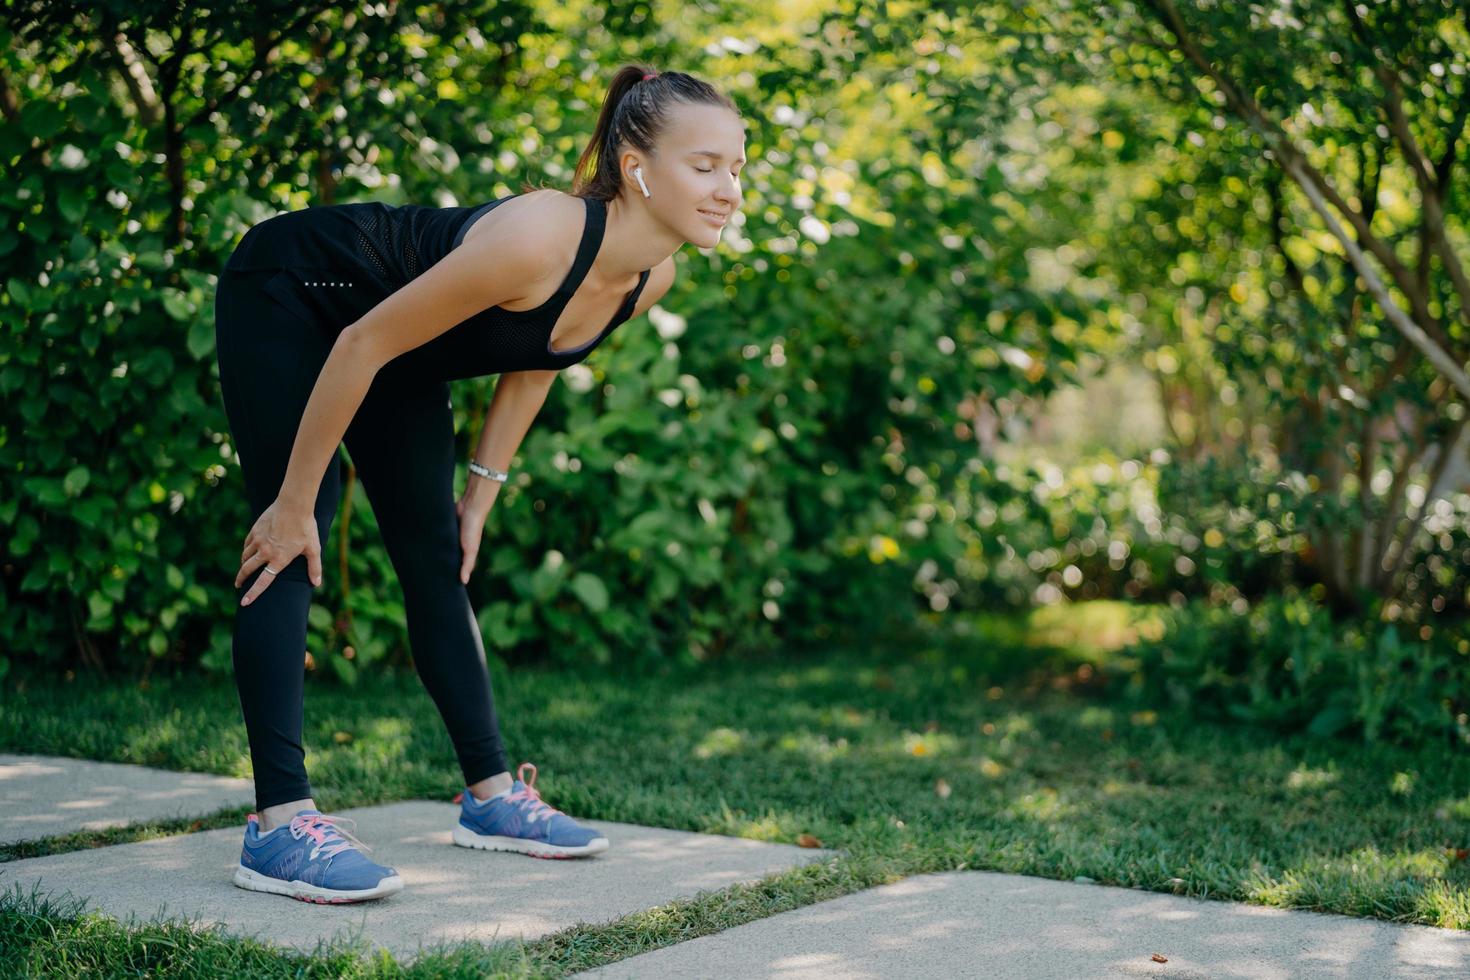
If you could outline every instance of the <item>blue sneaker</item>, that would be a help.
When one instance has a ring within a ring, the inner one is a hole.
[[[349,818],[324,815],[312,808],[299,811],[290,822],[262,835],[257,814],[249,813],[240,862],[234,876],[234,883],[241,888],[290,896],[299,900],[325,904],[348,903],[384,897],[400,891],[404,885],[396,870],[368,860],[358,848],[371,849],[337,825],[338,821],[354,822]]]
[[[480,849],[517,852],[540,858],[566,858],[589,855],[606,850],[609,845],[608,839],[598,831],[580,826],[574,819],[543,801],[534,786],[536,769],[532,763],[524,763],[517,769],[517,778],[508,794],[481,801],[476,799],[466,786],[461,795],[461,814],[452,834],[453,844]],[[529,782],[522,781],[527,767],[532,771]]]

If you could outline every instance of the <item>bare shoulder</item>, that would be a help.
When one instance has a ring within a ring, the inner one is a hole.
[[[460,247],[487,259],[504,257],[508,252],[517,255],[522,267],[531,276],[526,282],[525,296],[531,296],[541,291],[538,287],[541,279],[556,276],[554,287],[574,260],[584,227],[584,206],[578,198],[555,189],[548,188],[517,195],[494,208],[473,225]]]
[[[675,279],[676,271],[674,257],[671,255],[650,270],[649,277],[631,316],[641,315],[662,299],[670,289]]]
[[[477,220],[460,244],[423,272],[392,293],[344,331],[354,347],[379,366],[441,334],[493,305],[509,310],[530,309],[547,302],[574,259],[583,226],[572,222],[566,202],[558,201],[559,191],[505,201]],[[494,218],[493,223],[481,228],[481,222]]]

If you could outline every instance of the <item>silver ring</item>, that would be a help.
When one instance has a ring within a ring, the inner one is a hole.
[[[277,570],[272,569],[267,566],[262,571],[268,572],[272,574],[278,574]]]

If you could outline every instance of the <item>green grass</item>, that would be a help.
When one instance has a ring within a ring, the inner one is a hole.
[[[71,975],[88,970],[156,976],[235,975],[323,976],[564,975],[914,874],[961,869],[984,869],[1448,927],[1470,927],[1470,868],[1453,853],[1470,837],[1470,760],[1450,749],[1414,752],[1200,724],[1188,716],[1122,711],[1080,682],[1107,653],[1107,645],[1084,641],[1115,630],[1117,615],[1100,606],[1066,616],[977,620],[978,630],[875,639],[868,648],[786,652],[779,660],[622,675],[522,670],[497,678],[497,705],[513,764],[529,758],[540,768],[538,787],[552,804],[590,822],[603,819],[793,843],[804,833],[841,852],[838,858],[531,942],[447,948],[406,968],[347,944],[299,955],[176,924],[125,927],[101,915],[13,892],[0,902],[0,963],[22,964],[26,975]],[[247,748],[232,685],[189,677],[136,684],[34,683],[0,701],[0,750],[64,755],[248,776]],[[453,753],[433,707],[414,676],[372,676],[354,690],[312,680],[308,686],[308,763],[320,806],[328,811],[414,797],[448,801],[460,786]],[[242,823],[246,807],[207,818],[56,838],[0,849],[0,861]]]

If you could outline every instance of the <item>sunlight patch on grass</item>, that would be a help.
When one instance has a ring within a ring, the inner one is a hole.
[[[1242,891],[1250,900],[1285,908],[1341,908],[1343,896],[1376,894],[1390,889],[1402,893],[1407,888],[1416,890],[1411,904],[1435,924],[1461,923],[1468,903],[1463,884],[1452,885],[1444,880],[1447,876],[1464,873],[1453,870],[1458,861],[1453,850],[1434,848],[1385,853],[1374,847],[1363,847],[1339,855],[1315,856],[1297,867],[1283,870],[1277,878],[1269,876],[1258,866],[1242,882]]]
[[[953,754],[960,749],[961,743],[954,735],[940,732],[917,732],[905,731],[901,734],[902,754],[908,756],[923,756],[930,757]]]
[[[1299,766],[1289,772],[1285,782],[1287,789],[1299,791],[1321,789],[1336,783],[1340,778],[1339,774],[1331,770]]]
[[[1107,599],[1077,603],[1057,603],[1036,608],[1027,618],[1026,644],[1030,646],[1051,646],[1068,649],[1093,660],[1103,659],[1103,655],[1134,645],[1141,639],[1156,639],[1162,635],[1163,623],[1156,609]]]
[[[372,720],[367,726],[367,730],[374,738],[386,740],[400,740],[407,739],[411,733],[410,724],[408,718],[389,716],[380,716]]]
[[[753,817],[743,812],[733,811],[722,799],[719,813],[706,820],[701,832],[718,834],[768,842],[786,842],[796,840],[799,835],[807,830],[793,815],[780,813],[768,807],[761,815]]]
[[[748,736],[745,732],[722,726],[709,731],[694,748],[694,756],[703,759],[737,754],[744,749]]]
[[[1427,882],[1424,889],[1414,900],[1414,911],[1425,921],[1449,928],[1463,928],[1462,924],[1470,918],[1470,898],[1461,882],[1452,883],[1441,880]]]
[[[538,713],[548,720],[587,720],[596,717],[602,706],[593,698],[581,697],[579,698],[559,698],[551,700],[538,708]]]
[[[1052,787],[1044,787],[1034,792],[1013,799],[1003,812],[1010,816],[1038,821],[1054,821],[1076,815],[1077,805],[1063,802],[1059,791]]]
[[[1103,729],[1116,727],[1116,712],[1111,708],[1099,706],[1088,706],[1078,713],[1075,721],[1080,728]]]
[[[1451,817],[1461,820],[1470,820],[1470,795],[1461,798],[1449,801],[1442,805],[1440,809],[1446,817]]]
[[[857,728],[868,727],[876,723],[876,713],[870,710],[864,711],[852,706],[832,706],[822,710],[817,715],[820,724],[825,727],[833,727],[844,726],[851,728]]]
[[[779,738],[775,746],[778,750],[790,752],[809,758],[824,761],[829,761],[835,758],[848,755],[850,750],[849,741],[844,737],[840,737],[833,741],[824,733],[812,733],[803,731],[786,733]]]

